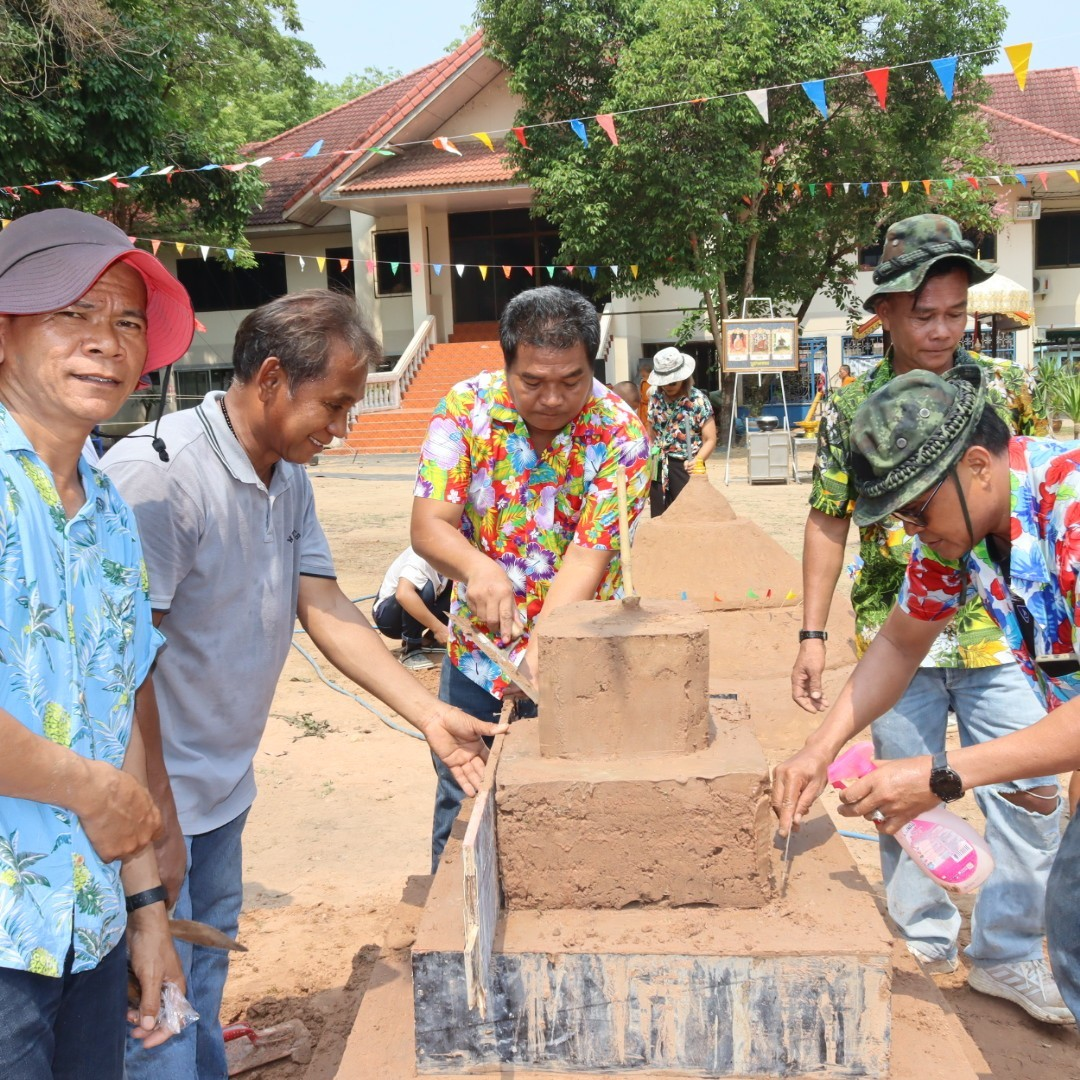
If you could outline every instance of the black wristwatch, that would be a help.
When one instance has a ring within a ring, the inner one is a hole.
[[[946,752],[942,751],[933,756],[929,782],[930,789],[936,797],[947,803],[960,799],[964,793],[963,783],[959,775],[948,765]]]
[[[809,639],[818,639],[823,641],[827,641],[828,636],[826,631],[822,630],[799,630],[798,635],[798,639],[800,643]]]

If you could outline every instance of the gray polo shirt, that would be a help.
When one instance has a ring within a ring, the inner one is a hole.
[[[166,443],[170,460],[162,463],[149,438],[124,438],[104,456],[101,465],[136,514],[148,569],[152,608],[168,612],[160,627],[166,639],[153,671],[160,714],[165,758],[184,834],[202,834],[226,824],[250,806],[256,794],[253,763],[294,629],[300,575],[336,577],[327,541],[315,513],[313,490],[302,466],[278,461],[268,490],[258,478],[248,456],[227,427],[220,405],[221,392],[211,392],[198,407],[162,417],[159,433]],[[150,435],[151,425],[134,434]]]

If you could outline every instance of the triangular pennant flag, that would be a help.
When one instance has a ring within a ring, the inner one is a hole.
[[[1044,190],[1048,190],[1047,180],[1048,174],[1046,171],[1042,171],[1037,174],[1038,178],[1042,183]]]
[[[156,256],[160,247],[161,241],[157,239],[153,239],[149,242],[151,242],[152,253]]]
[[[826,191],[827,197],[831,197],[833,193],[833,182],[827,182],[823,185]]]
[[[941,84],[947,100],[951,101],[953,98],[957,59],[956,55],[944,58],[932,60],[931,64]]]
[[[549,279],[554,278],[555,268],[553,265],[547,265],[546,269],[549,275]]]
[[[419,274],[423,265],[419,262],[412,262],[411,264],[413,273]]]
[[[596,278],[597,268],[596,266],[589,266],[588,269],[592,278],[594,279]]]
[[[326,259],[325,257],[317,256],[316,259],[318,270],[321,272],[325,271]]]
[[[979,189],[979,181],[977,177],[972,176],[965,177],[966,182],[974,189],[977,190]]]
[[[613,275],[617,278],[619,274],[619,265],[611,265],[610,269]]]
[[[844,193],[848,195],[850,187],[851,186],[849,182],[843,182]]]
[[[299,153],[295,151],[290,151],[285,154],[278,156],[275,160],[282,161],[292,160],[300,157]]]
[[[994,175],[989,178],[994,181],[998,186],[1003,186],[1000,176]]]
[[[823,118],[828,119],[828,113],[824,80],[819,79],[806,81],[801,84],[804,91],[811,102],[817,107]]]
[[[456,264],[456,269],[458,273],[460,279],[463,275],[463,273],[465,268],[465,264]]]
[[[509,279],[513,268],[511,265],[507,265],[503,264],[502,269],[506,278]]]
[[[378,148],[371,148],[370,152],[382,156],[396,156],[395,152],[385,147],[380,147]]]
[[[1080,184],[1080,171],[1072,169],[1068,169],[1066,172],[1076,183]]]
[[[494,152],[494,147],[490,135],[485,132],[472,132],[472,136],[484,144],[490,151]]]
[[[890,69],[888,67],[868,70],[864,73],[870,84],[874,90],[881,108],[885,110],[888,91],[889,73]]]
[[[375,269],[375,261],[371,259],[367,259],[365,262],[366,270],[369,275],[373,274]]]
[[[235,261],[235,248],[230,248],[226,247],[225,250],[227,256],[230,261]]]
[[[306,267],[306,262],[303,256],[298,256],[299,265],[301,272],[304,272]]]
[[[479,268],[482,278],[482,280],[486,281],[488,270],[488,265],[480,265]]]
[[[571,128],[583,143],[586,148],[589,145],[587,133],[583,122],[579,119],[571,119],[569,122]]]
[[[901,185],[902,193],[906,194],[908,192],[910,185],[910,181],[906,180],[902,180]]]
[[[639,266],[636,264],[630,264],[630,268],[632,276],[636,281],[638,276]]]
[[[613,115],[609,113],[599,114],[595,117],[596,121],[609,138],[612,144],[618,146],[619,142],[615,127],[615,123]]]
[[[750,599],[759,599],[758,594],[754,590],[750,589],[747,593],[747,597]]]
[[[115,171],[111,173],[103,176],[92,178],[92,182],[106,182],[111,180],[118,175]]]
[[[1020,90],[1024,92],[1026,84],[1032,47],[1032,43],[1024,43],[1010,46],[1006,46],[1004,50],[1010,62]]]
[[[797,595],[794,590],[789,590],[789,592],[785,596],[785,601],[795,600]]]
[[[243,170],[248,166],[248,162],[238,162],[240,163],[229,164],[222,167],[227,171],[238,172]]]
[[[767,590],[765,598],[770,600],[772,593],[772,592],[771,588]]]
[[[525,133],[525,127],[519,126],[512,129],[515,136],[522,147],[528,148],[528,145]]]
[[[171,173],[176,167],[172,165],[168,165],[161,169],[153,172],[151,175],[167,175]]]
[[[350,264],[350,259],[346,258],[342,258],[338,260],[340,272],[344,273],[347,271]]]
[[[119,189],[125,189],[131,186],[122,182],[115,177],[111,177],[109,181],[113,186]]]
[[[209,163],[194,171],[210,171],[222,168],[219,164],[214,163]]]
[[[175,247],[178,255],[182,255],[186,247],[186,243],[182,242],[175,242]]]
[[[312,158],[317,156],[320,152],[324,144],[324,139],[319,139],[309,147],[302,156],[304,158]]]
[[[38,187],[31,185],[24,185],[25,189],[28,190],[34,194],[40,196],[41,193]],[[128,186],[127,184],[123,186]]]
[[[944,181],[947,190],[952,191],[954,187],[955,182],[953,178],[946,178]]]
[[[435,147],[458,156],[463,156],[461,152],[451,140],[445,137],[437,137],[431,142]]]
[[[750,90],[745,92],[746,96],[756,108],[762,120],[768,124],[769,119],[768,90],[764,89]]]
[[[865,198],[868,194],[870,186],[869,182],[862,182],[860,185],[863,197],[864,196]]]
[[[271,161],[274,160],[272,156],[265,156],[257,159],[250,163],[252,167],[260,168]]]
[[[887,195],[889,187],[889,182],[881,182],[881,186],[883,194]]]
[[[784,186],[782,182],[776,183],[776,193],[782,197],[784,190]]]
[[[200,252],[202,256],[203,261],[206,261],[208,256],[209,250],[209,246],[204,245],[200,245]]]
[[[135,178],[141,176],[150,170],[150,165],[144,165],[129,174],[127,178]]]
[[[524,266],[523,269],[528,272],[530,276],[535,277],[535,272],[537,268],[533,266]]]
[[[572,274],[576,266],[572,264],[567,264],[565,268],[567,272]]]
[[[817,183],[810,183],[809,187],[811,198],[816,196]]]
[[[802,192],[801,189],[801,185],[798,183],[794,183],[794,193],[796,197],[801,197]]]
[[[396,275],[400,265],[400,261],[392,261],[388,264],[390,265],[392,275]]]
[[[441,276],[442,264],[433,264],[432,268],[435,275],[437,276]]]
[[[926,194],[929,195],[931,192],[931,187],[932,181],[928,179],[923,179],[921,182]]]
[[[1023,174],[1017,173],[1014,174],[1017,181],[1022,185],[1026,187],[1028,183],[1026,176]]]

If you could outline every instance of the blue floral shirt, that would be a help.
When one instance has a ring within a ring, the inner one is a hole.
[[[135,691],[147,675],[162,636],[153,627],[141,548],[133,516],[108,479],[83,458],[78,467],[87,502],[68,521],[50,472],[6,409],[0,404],[0,702],[0,707],[33,732],[89,758],[122,767],[133,721]],[[91,969],[118,944],[126,924],[119,862],[103,864],[73,813],[55,806],[0,795],[0,966],[58,978],[73,943],[75,972]]]
[[[944,561],[916,542],[898,603],[912,617],[930,621],[946,619],[958,611],[969,578],[1036,693],[1049,711],[1080,694],[1080,674],[1049,676],[1035,661],[1074,659],[1080,639],[1078,634],[1077,577],[1080,572],[1080,443],[1016,436],[1010,441],[1011,509],[1010,590],[982,542],[960,562]],[[1031,615],[1035,656],[1024,639],[1012,596],[1018,597]]]

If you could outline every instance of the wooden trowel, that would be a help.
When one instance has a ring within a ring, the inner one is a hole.
[[[458,613],[454,613],[449,616],[451,624],[478,647],[483,654],[497,666],[501,674],[517,686],[535,703],[539,703],[539,691],[531,681],[520,673],[514,663],[509,659],[509,654],[498,648],[489,636],[485,634],[470,621]]]

